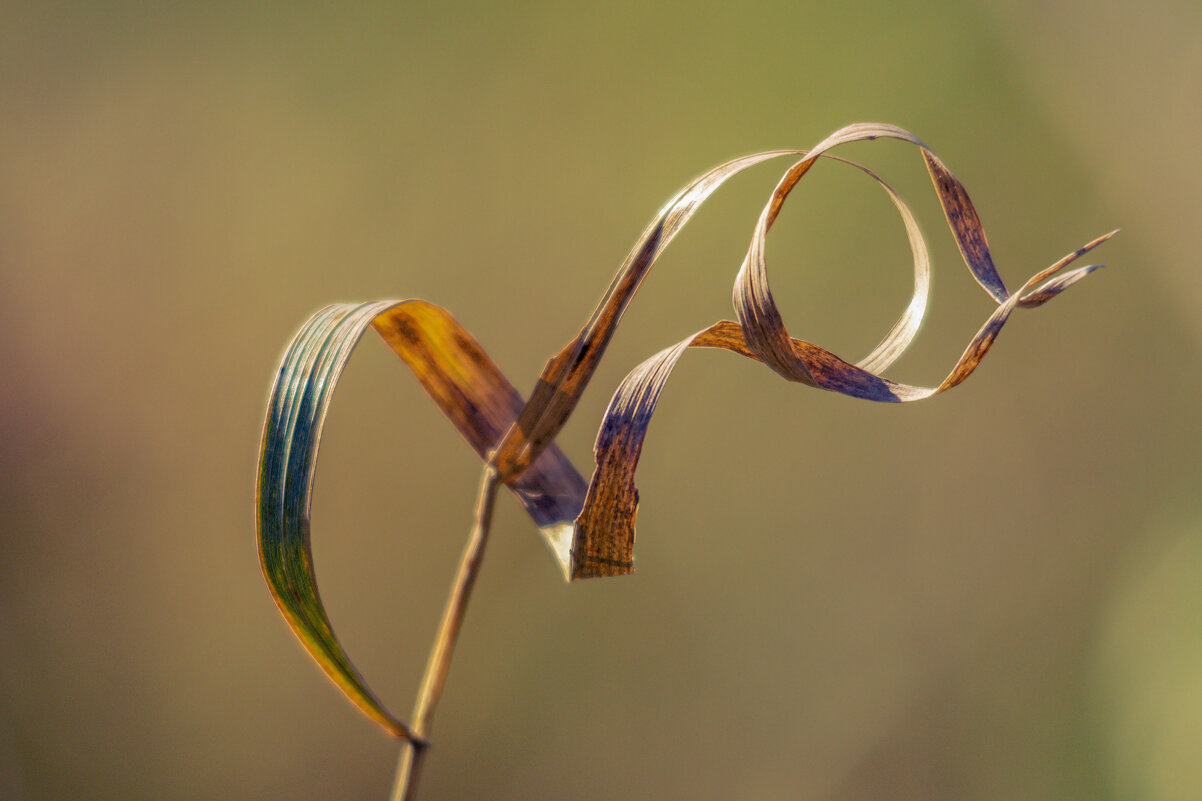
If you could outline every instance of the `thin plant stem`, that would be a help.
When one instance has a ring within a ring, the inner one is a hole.
[[[459,563],[419,689],[411,719],[412,738],[403,741],[390,801],[414,801],[425,753],[428,747],[427,739],[435,710],[442,693],[461,626],[487,543],[497,491],[500,485],[496,468],[490,461],[483,470],[473,526]]]

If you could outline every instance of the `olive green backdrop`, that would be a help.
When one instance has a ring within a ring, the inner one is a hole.
[[[257,570],[252,493],[263,404],[281,347],[309,312],[330,301],[419,296],[450,308],[522,388],[584,320],[631,242],[663,201],[704,168],[755,149],[806,147],[851,121],[895,122],[916,132],[957,171],[975,198],[1010,286],[1099,233],[1124,228],[1097,256],[1110,266],[1041,311],[1018,313],[976,375],[954,392],[911,407],[877,406],[786,384],[763,368],[725,353],[689,352],[666,392],[643,454],[636,576],[567,586],[521,510],[505,497],[434,732],[423,799],[1057,799],[1187,801],[1202,794],[1202,507],[1199,500],[1202,156],[1202,11],[1196,3],[1001,2],[651,4],[67,3],[0,4],[0,799],[384,799],[397,746],[354,710],[310,663],[277,613]],[[369,338],[350,366],[328,425],[314,512],[315,561],[329,612],[353,660],[395,709],[407,711],[470,514],[478,472],[474,457],[387,349]],[[791,331],[856,360],[873,346],[906,302],[910,277],[903,230],[880,191],[851,171],[821,164],[794,194],[770,242],[769,267]],[[668,252],[641,293],[561,442],[587,475],[594,432],[613,387],[639,360],[730,313],[729,289],[774,170],[763,166],[721,190]],[[916,346],[889,374],[913,382],[938,381],[992,307],[960,264],[915,149],[883,141],[847,150],[890,177],[919,211],[936,257],[932,315]]]

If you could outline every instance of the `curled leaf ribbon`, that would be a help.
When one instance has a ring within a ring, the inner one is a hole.
[[[981,221],[963,185],[933,152],[909,132],[887,124],[855,124],[836,131],[812,149],[771,151],[734,159],[699,176],[669,200],[641,235],[582,330],[546,364],[527,402],[469,333],[444,309],[419,299],[327,306],[307,321],[286,349],[269,399],[257,487],[259,552],[264,575],[282,614],[313,658],[359,708],[397,737],[412,734],[372,693],[339,644],[320,600],[310,549],[309,513],[321,430],[337,381],[359,339],[371,327],[410,368],[421,385],[481,458],[489,463],[536,523],[568,580],[631,573],[638,498],[634,475],[652,413],[678,358],[689,348],[721,348],[758,361],[788,380],[866,400],[903,403],[924,399],[958,385],[976,368],[1015,309],[1039,307],[1100,266],[1066,267],[1114,234],[1101,236],[1032,276],[1015,292],[1009,292],[994,266]],[[789,335],[768,283],[766,237],[790,192],[821,157],[860,169],[884,189],[904,223],[913,257],[914,285],[911,301],[873,352],[853,365],[828,350]],[[624,312],[656,260],[702,204],[727,179],[759,163],[785,156],[797,158],[779,181],[759,217],[733,288],[736,321],[721,321],[646,359],[621,382],[606,411],[595,445],[596,469],[586,482],[554,442],[593,375]],[[908,205],[873,171],[828,153],[842,144],[882,138],[904,141],[919,148],[949,226],[969,271],[997,305],[944,380],[934,388],[897,383],[880,374],[912,344],[927,309],[931,266],[926,243]]]

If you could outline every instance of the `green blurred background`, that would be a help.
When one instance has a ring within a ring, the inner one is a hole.
[[[727,158],[762,149],[808,146],[853,120],[899,123],[930,143],[973,192],[1010,286],[1096,235],[1123,228],[1097,257],[1112,265],[1042,310],[1017,314],[978,373],[957,391],[911,407],[873,405],[798,387],[728,353],[690,352],[666,391],[642,461],[637,575],[567,586],[519,507],[505,498],[435,730],[423,799],[1196,799],[1202,796],[1202,506],[1199,502],[1202,158],[1202,7],[1195,2],[1010,2],[653,4],[81,3],[42,1],[0,4],[0,799],[384,799],[398,747],[344,701],[302,652],[276,611],[257,569],[252,496],[264,398],[283,344],[308,313],[330,301],[419,296],[450,308],[522,388],[583,321],[632,241],[661,203],[694,175]],[[326,604],[352,658],[395,710],[407,711],[469,518],[477,461],[395,358],[370,338],[350,366],[328,425],[313,519],[316,560]],[[859,359],[886,330],[907,299],[909,270],[903,231],[882,193],[850,170],[822,164],[795,192],[769,244],[774,286],[792,333]],[[776,172],[765,166],[735,180],[706,206],[650,276],[561,443],[587,474],[596,427],[612,389],[639,360],[730,313],[730,284]],[[890,177],[919,212],[936,258],[932,315],[916,346],[889,374],[915,383],[938,381],[992,307],[961,265],[914,149],[884,141],[846,150]]]

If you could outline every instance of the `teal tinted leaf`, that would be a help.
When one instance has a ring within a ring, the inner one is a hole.
[[[363,679],[339,643],[320,598],[310,547],[310,508],[322,428],[339,378],[362,334],[372,326],[411,368],[418,380],[482,459],[516,418],[523,405],[522,398],[478,344],[446,311],[420,300],[332,305],[310,317],[285,351],[270,398],[264,429],[257,490],[259,552],[264,575],[281,612],[308,652],[331,679],[366,714],[395,736],[410,737],[408,726],[389,711]],[[566,570],[573,521],[583,501],[586,484],[556,446],[551,446],[510,489],[534,520]],[[420,462],[421,454],[412,454],[413,463]]]

